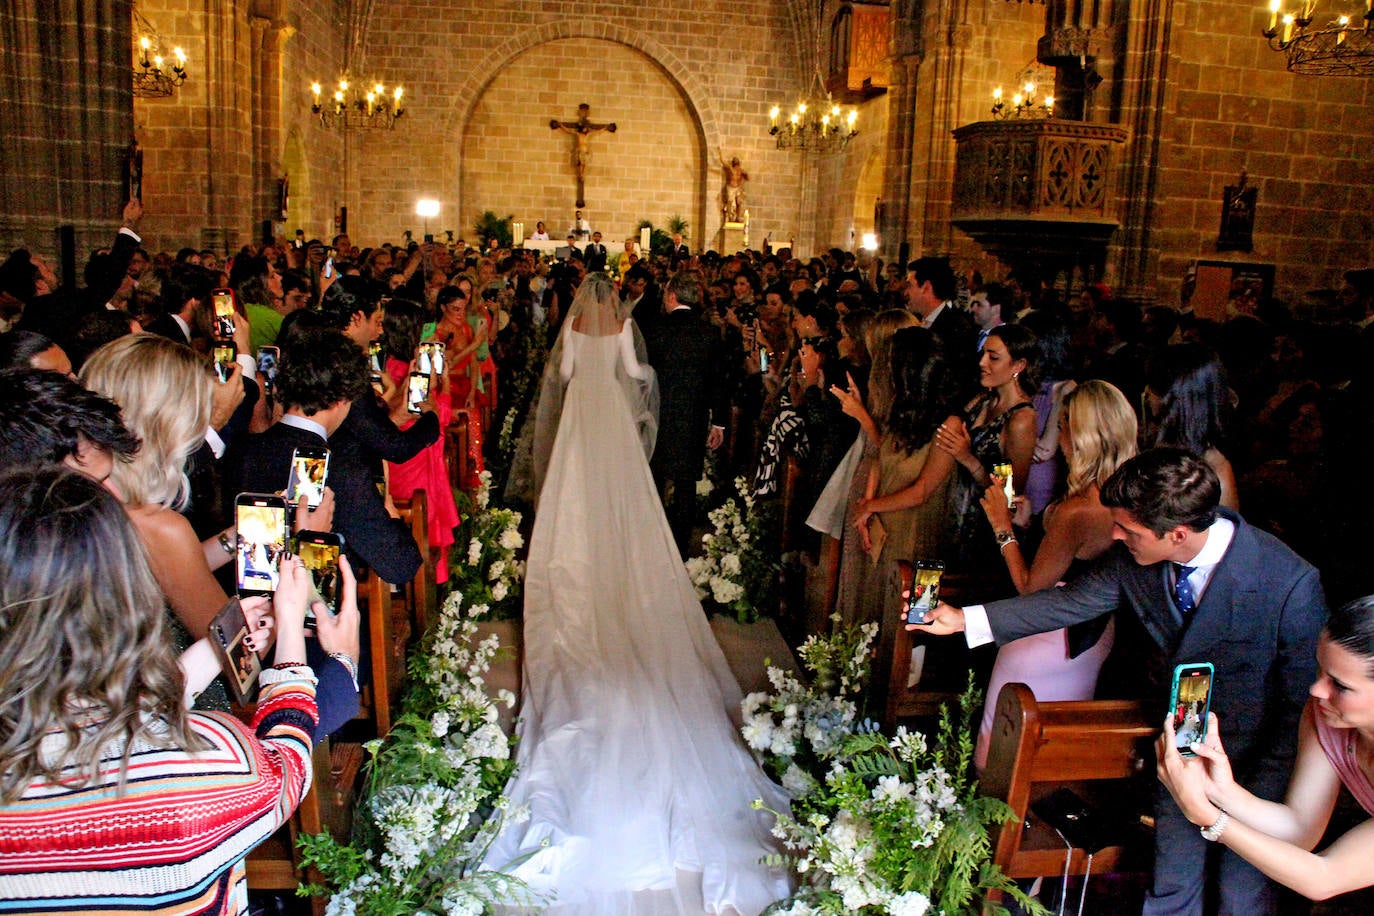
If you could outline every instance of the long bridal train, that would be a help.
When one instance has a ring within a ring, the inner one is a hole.
[[[759,863],[778,848],[770,833],[772,816],[750,808],[755,797],[782,811],[787,797],[759,769],[737,734],[740,692],[686,575],[660,503],[617,372],[644,372],[635,362],[629,322],[619,334],[591,336],[565,329],[560,369],[567,386],[531,541],[525,599],[525,659],[517,774],[507,791],[513,802],[531,806],[531,820],[503,835],[486,857],[486,868],[507,867],[552,902],[550,912],[562,914],[735,913],[751,916],[791,891],[785,873]]]

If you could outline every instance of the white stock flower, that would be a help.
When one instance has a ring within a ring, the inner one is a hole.
[[[872,791],[873,800],[892,805],[912,796],[915,788],[894,775],[885,775],[878,778],[877,784]]]
[[[888,913],[892,916],[924,916],[930,905],[929,899],[924,895],[914,890],[894,897],[888,904]]]
[[[512,526],[506,528],[501,534],[499,540],[500,545],[503,549],[511,551],[517,550],[524,545],[523,537],[516,526],[518,523],[518,519]]]
[[[722,574],[726,576],[738,576],[741,572],[741,560],[737,553],[728,553],[721,557],[720,565]]]
[[[802,768],[794,763],[789,766],[782,776],[782,785],[794,798],[798,798],[809,793],[817,785],[814,779]]]
[[[447,734],[450,726],[450,720],[449,713],[444,710],[436,711],[431,717],[430,724],[432,735],[436,738],[442,738]]]
[[[477,538],[472,538],[468,546],[467,560],[468,565],[476,565],[480,560],[482,552],[482,544]]]
[[[492,599],[499,602],[505,599],[508,593],[508,587],[504,581],[499,581],[492,588]]]
[[[728,605],[741,598],[744,594],[743,586],[719,576],[712,576],[709,582],[712,597],[718,604]]]

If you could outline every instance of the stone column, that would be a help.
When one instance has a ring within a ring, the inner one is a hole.
[[[108,242],[122,208],[124,155],[133,134],[131,93],[132,43],[130,0],[7,0],[0,12],[0,28],[6,52],[0,56],[0,84],[5,101],[0,116],[0,251],[24,245],[51,255],[56,249],[54,228],[62,223],[75,225],[78,259],[91,248]]]
[[[250,18],[252,33],[252,135],[253,157],[252,215],[255,227],[264,220],[277,221],[279,216],[278,181],[284,174],[283,155],[282,73],[286,43],[295,31],[284,21],[283,0],[256,0]]]
[[[887,97],[888,109],[886,143],[886,164],[882,194],[883,205],[882,224],[877,227],[885,261],[898,257],[901,244],[909,239],[912,186],[912,162],[916,116],[916,81],[923,54],[920,38],[919,8],[913,12],[911,0],[897,0],[891,7],[891,65]]]

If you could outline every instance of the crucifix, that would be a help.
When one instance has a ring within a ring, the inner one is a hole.
[[[549,125],[552,130],[561,131],[572,135],[574,139],[573,162],[577,177],[577,188],[576,207],[585,207],[584,192],[585,171],[590,160],[590,139],[592,134],[604,130],[613,134],[617,129],[616,123],[594,123],[590,121],[590,105],[582,102],[578,107],[578,120],[566,122],[551,118]]]

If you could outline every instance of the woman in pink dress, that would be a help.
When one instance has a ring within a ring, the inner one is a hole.
[[[423,489],[427,496],[427,521],[430,549],[438,552],[436,582],[445,583],[448,576],[447,548],[455,542],[454,531],[460,520],[451,489],[444,449],[445,439],[441,438],[408,461],[390,466],[388,488],[392,499],[409,499],[416,490]],[[386,356],[385,370],[399,390],[406,391],[408,375],[418,367],[416,356],[426,315],[420,306],[407,300],[393,299],[387,305],[383,328],[383,346]],[[430,401],[439,418],[442,429],[446,428],[452,420],[452,409],[446,372],[432,375]],[[418,417],[406,409],[406,398],[402,398],[391,418],[402,428],[408,428]]]

